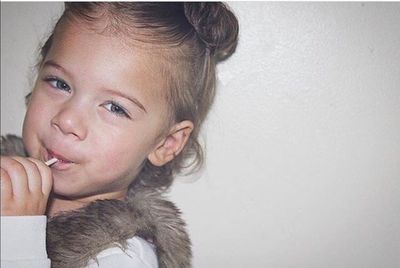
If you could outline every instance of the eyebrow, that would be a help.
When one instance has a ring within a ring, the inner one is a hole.
[[[108,89],[104,89],[104,92],[122,97],[132,102],[133,103],[146,113],[147,113],[147,111],[142,103],[137,99],[133,97],[127,95],[122,92],[114,90]],[[70,76],[69,72],[64,68],[52,60],[47,60],[43,65],[43,67],[53,67],[65,73]]]
[[[64,68],[58,64],[54,61],[52,60],[47,60],[43,65],[43,67],[53,67],[63,72],[69,76],[70,76],[70,73]]]

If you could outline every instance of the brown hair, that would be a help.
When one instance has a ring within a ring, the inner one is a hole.
[[[214,100],[216,83],[216,64],[230,56],[236,49],[238,34],[238,22],[235,16],[223,3],[215,2],[155,2],[151,3],[143,2],[70,2],[65,4],[65,11],[57,23],[51,35],[47,40],[41,50],[41,62],[45,58],[51,46],[53,37],[58,25],[65,19],[76,19],[88,22],[95,22],[100,19],[107,19],[107,30],[115,34],[124,34],[126,38],[160,47],[163,60],[163,67],[168,88],[166,96],[171,108],[170,115],[171,122],[179,122],[183,120],[193,121],[194,129],[184,150],[172,161],[161,167],[154,166],[147,159],[131,188],[142,187],[155,187],[161,190],[166,189],[171,185],[174,174],[190,168],[190,172],[199,169],[203,162],[203,152],[198,140],[199,130]]]

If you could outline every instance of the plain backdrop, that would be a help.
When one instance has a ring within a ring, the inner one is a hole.
[[[207,148],[207,163],[202,172],[192,176],[178,179],[169,195],[181,208],[193,241],[194,267],[234,267],[317,268],[321,267],[384,268],[400,267],[400,3],[231,2],[230,5],[240,20],[240,42],[235,55],[219,66],[219,89],[216,101],[202,132],[202,136]],[[24,111],[24,96],[32,86],[32,73],[39,45],[48,34],[63,5],[59,3],[7,3],[1,2],[1,134],[11,133],[20,134]]]

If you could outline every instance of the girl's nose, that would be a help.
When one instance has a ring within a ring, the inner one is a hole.
[[[80,140],[85,140],[87,133],[87,129],[84,118],[85,116],[84,112],[79,109],[78,107],[74,107],[72,103],[66,103],[51,120],[51,125],[63,134],[69,136],[76,138]]]

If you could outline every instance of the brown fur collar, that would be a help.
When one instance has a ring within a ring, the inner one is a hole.
[[[173,203],[164,199],[160,193],[154,190],[144,189],[129,192],[128,197],[125,201],[115,200],[102,200],[96,201],[81,209],[58,215],[48,220],[47,231],[47,252],[52,262],[52,267],[84,267],[91,259],[95,259],[98,253],[105,249],[116,246],[126,248],[126,240],[136,235],[153,242],[157,250],[159,268],[177,268],[190,267],[191,255],[190,241],[185,229],[185,224],[180,217],[180,213]],[[26,155],[21,138],[11,135],[1,138],[1,155]]]

